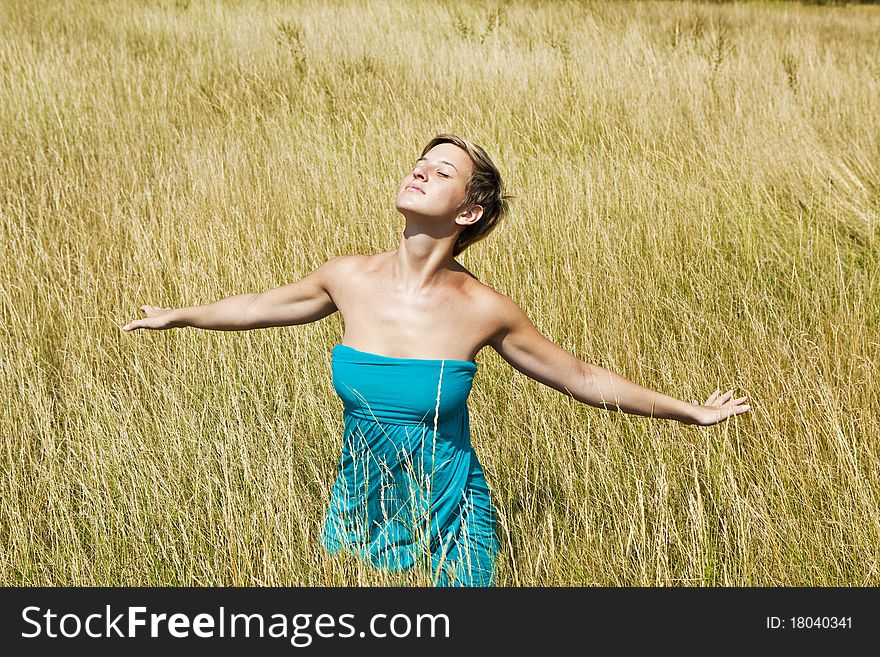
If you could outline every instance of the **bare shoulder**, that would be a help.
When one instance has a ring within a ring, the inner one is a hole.
[[[509,297],[488,287],[482,290],[488,337],[485,343],[490,346],[506,361],[519,372],[560,392],[583,399],[588,387],[585,383],[588,369],[585,363],[550,340],[539,331],[520,306]]]
[[[372,256],[364,254],[342,254],[333,257],[328,260],[328,264],[332,263],[332,267],[335,269],[349,270],[365,264]]]
[[[315,271],[313,275],[317,278],[318,283],[337,305],[346,287],[346,283],[359,275],[365,266],[368,256],[360,254],[342,254],[330,258]]]
[[[497,351],[501,352],[501,343],[511,328],[524,321],[530,323],[528,319],[518,304],[511,298],[488,285],[482,283],[475,279],[470,282],[469,293],[474,306],[478,308],[486,339],[483,344],[491,346]]]
[[[472,287],[474,298],[480,310],[486,336],[484,344],[491,347],[500,354],[504,354],[504,341],[511,333],[519,331],[536,332],[534,325],[517,302],[490,286],[482,283],[475,283]]]
[[[369,260],[370,256],[362,254],[342,254],[330,258],[321,268],[333,279],[339,279],[353,274],[360,270],[366,265]]]

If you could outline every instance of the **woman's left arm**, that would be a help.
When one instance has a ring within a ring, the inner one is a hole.
[[[582,361],[564,350],[541,334],[517,304],[507,297],[495,292],[490,303],[494,331],[488,342],[506,361],[523,374],[591,406],[610,410],[704,426],[712,425],[749,410],[745,397],[732,399],[733,389],[721,395],[717,388],[704,404],[690,403],[639,385],[603,367]]]
[[[591,384],[590,404],[612,410],[664,419],[671,419],[688,424],[694,424],[705,426],[718,423],[732,416],[746,412],[751,408],[745,402],[747,397],[732,399],[733,389],[721,394],[720,389],[716,389],[703,405],[690,403],[650,389],[628,380],[621,376],[600,366],[584,363],[589,368]]]

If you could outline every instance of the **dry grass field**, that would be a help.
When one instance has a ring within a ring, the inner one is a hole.
[[[238,332],[187,329],[123,332],[141,305],[192,306],[298,280],[335,254],[396,249],[404,222],[393,206],[397,184],[430,136],[446,130],[471,138],[489,151],[514,196],[511,213],[494,233],[462,254],[461,262],[484,282],[515,300],[547,337],[582,359],[684,400],[704,399],[718,386],[748,396],[752,411],[713,427],[698,427],[593,409],[516,372],[490,348],[482,351],[469,404],[473,437],[498,510],[499,586],[622,585],[880,585],[880,6],[785,3],[531,2],[125,2],[7,0],[0,5],[0,393],[0,583],[8,585],[375,585],[391,582],[385,574],[323,553],[318,537],[341,447],[342,407],[330,379],[330,350],[343,336],[339,314],[309,325]]]

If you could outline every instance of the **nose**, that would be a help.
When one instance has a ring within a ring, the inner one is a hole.
[[[416,165],[413,170],[413,178],[416,179],[425,180],[427,179],[423,171],[422,165]]]

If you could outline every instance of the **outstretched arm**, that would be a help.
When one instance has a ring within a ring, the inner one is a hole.
[[[733,389],[723,394],[717,389],[704,404],[690,403],[639,385],[603,367],[582,361],[555,344],[540,333],[518,305],[506,296],[498,294],[492,298],[496,330],[489,343],[504,359],[520,372],[581,402],[598,408],[663,419],[671,419],[688,424],[709,425],[717,423],[749,410],[745,397],[732,399]]]
[[[610,410],[617,410],[628,413],[663,419],[672,419],[688,424],[711,425],[727,419],[733,415],[749,411],[745,396],[732,400],[733,389],[723,394],[717,388],[704,404],[689,403],[645,387],[631,381],[603,367],[587,363],[583,363],[589,368],[590,404]]]
[[[127,331],[142,329],[161,330],[171,328],[191,327],[214,330],[237,331],[304,324],[316,321],[331,314],[337,310],[329,291],[341,268],[346,267],[353,256],[335,256],[301,280],[262,292],[237,294],[208,304],[178,308],[166,308],[151,306],[140,306],[148,317],[132,321],[121,328]]]

